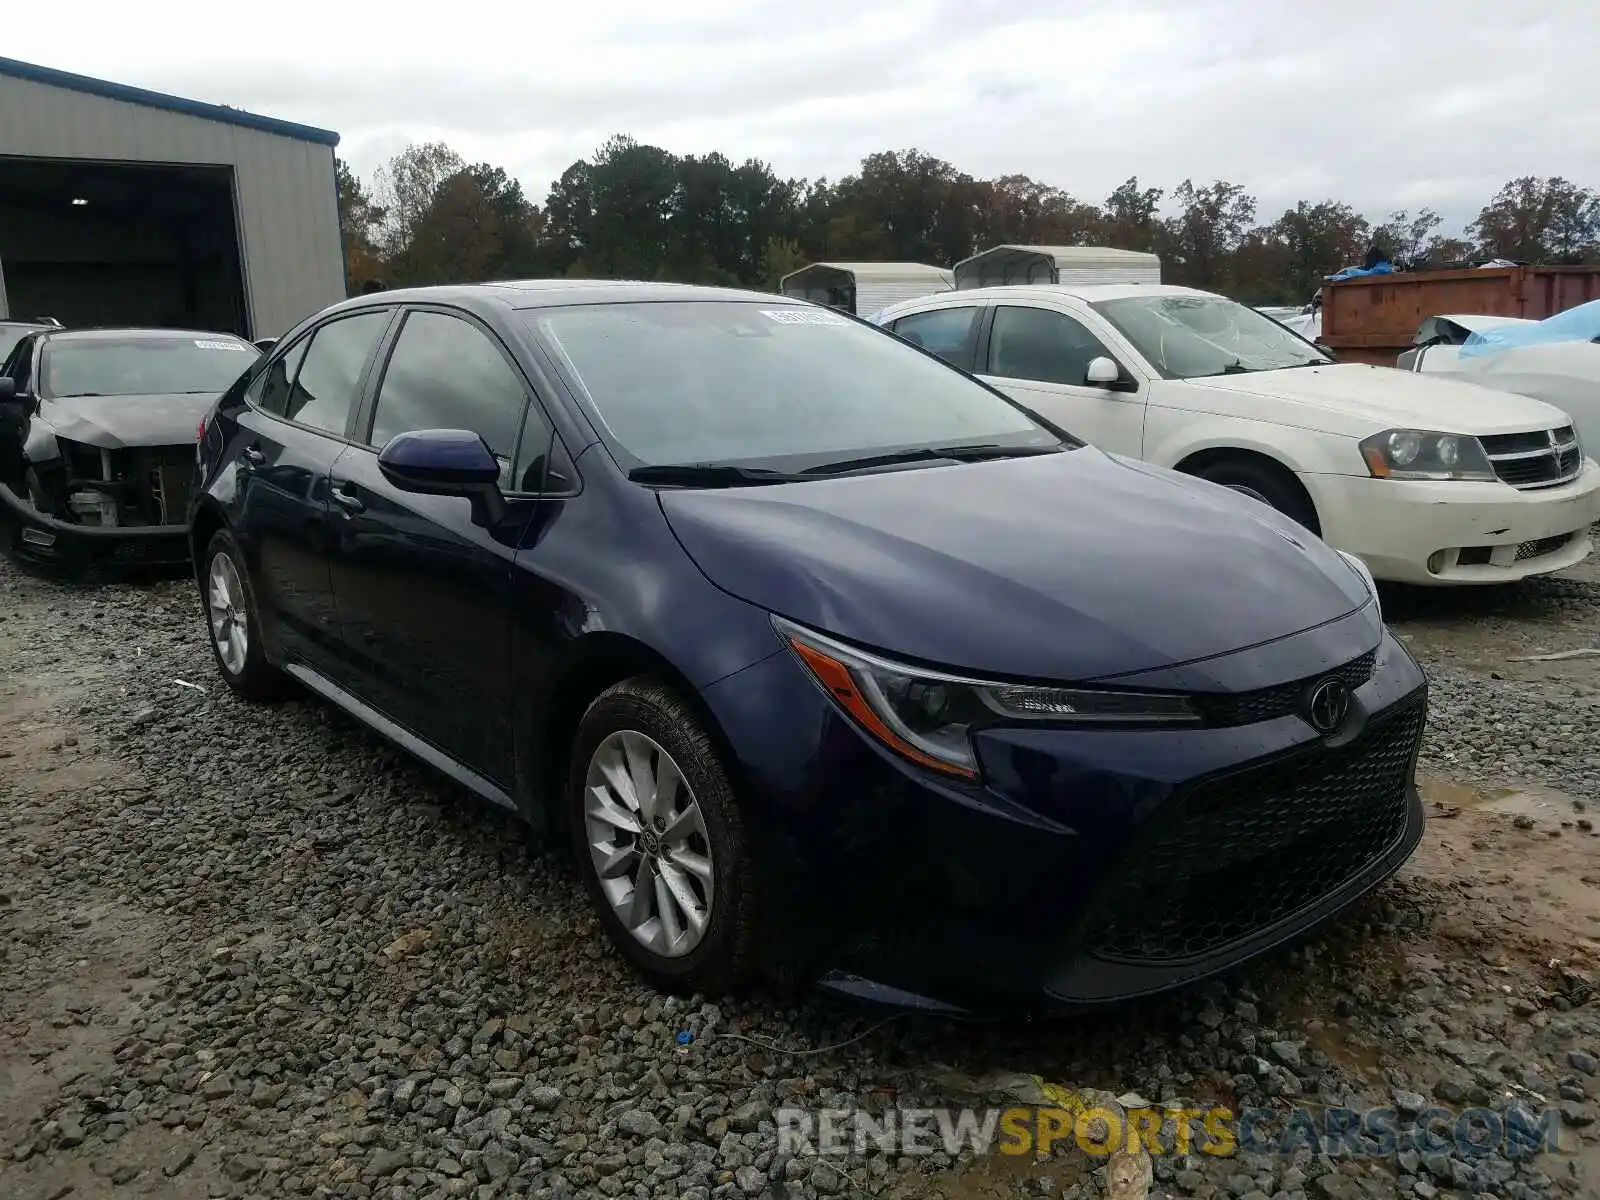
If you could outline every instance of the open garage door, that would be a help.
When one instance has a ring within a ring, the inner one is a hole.
[[[0,269],[7,306],[13,318],[53,317],[72,327],[123,325],[212,329],[250,336],[234,205],[231,167],[135,165],[0,157]]]

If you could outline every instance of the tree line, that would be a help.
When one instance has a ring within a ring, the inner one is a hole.
[[[1440,269],[1497,259],[1550,265],[1600,262],[1600,193],[1557,176],[1513,178],[1491,197],[1459,236],[1445,233],[1440,215],[1428,208],[1393,212],[1377,223],[1337,199],[1303,200],[1271,220],[1262,220],[1255,197],[1236,183],[1183,181],[1169,190],[1130,178],[1098,204],[1020,174],[981,180],[916,149],[875,153],[838,181],[786,179],[758,159],[736,163],[719,153],[681,156],[621,135],[565,170],[539,205],[501,167],[469,163],[443,143],[412,144],[364,181],[338,162],[340,217],[352,290],[374,281],[393,286],[552,276],[657,279],[775,289],[781,276],[811,261],[914,261],[950,265],[996,243],[1098,245],[1158,253],[1166,280],[1221,292],[1253,304],[1304,303],[1325,275],[1361,262],[1375,244],[1401,269]]]

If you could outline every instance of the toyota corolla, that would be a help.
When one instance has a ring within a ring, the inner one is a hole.
[[[1427,707],[1423,672],[1385,628],[1369,573],[1286,517],[1225,487],[1092,449],[932,355],[854,319],[779,297],[681,286],[555,281],[387,292],[346,302],[304,321],[224,395],[203,429],[191,537],[201,600],[222,679],[243,697],[268,698],[295,684],[340,707],[477,794],[567,838],[606,934],[633,966],[662,988],[717,994],[765,973],[906,1004],[940,1007],[1077,1006],[1166,991],[1299,937],[1372,889],[1409,855],[1423,826],[1412,774]]]

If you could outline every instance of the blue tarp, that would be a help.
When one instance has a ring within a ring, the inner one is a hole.
[[[1390,262],[1382,261],[1370,268],[1360,267],[1348,267],[1333,275],[1324,277],[1329,282],[1376,275],[1386,275],[1394,272]]]
[[[1538,322],[1501,326],[1473,333],[1461,347],[1459,353],[1461,357],[1476,357],[1499,350],[1561,342],[1592,341],[1600,337],[1600,299],[1564,311]]]

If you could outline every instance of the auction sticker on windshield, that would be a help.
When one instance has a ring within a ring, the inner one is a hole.
[[[240,344],[219,340],[195,339],[194,343],[198,348],[215,350],[236,351],[243,351],[247,348]]]
[[[837,314],[821,310],[794,309],[760,310],[764,316],[778,323],[838,326],[851,324],[846,318]]]

